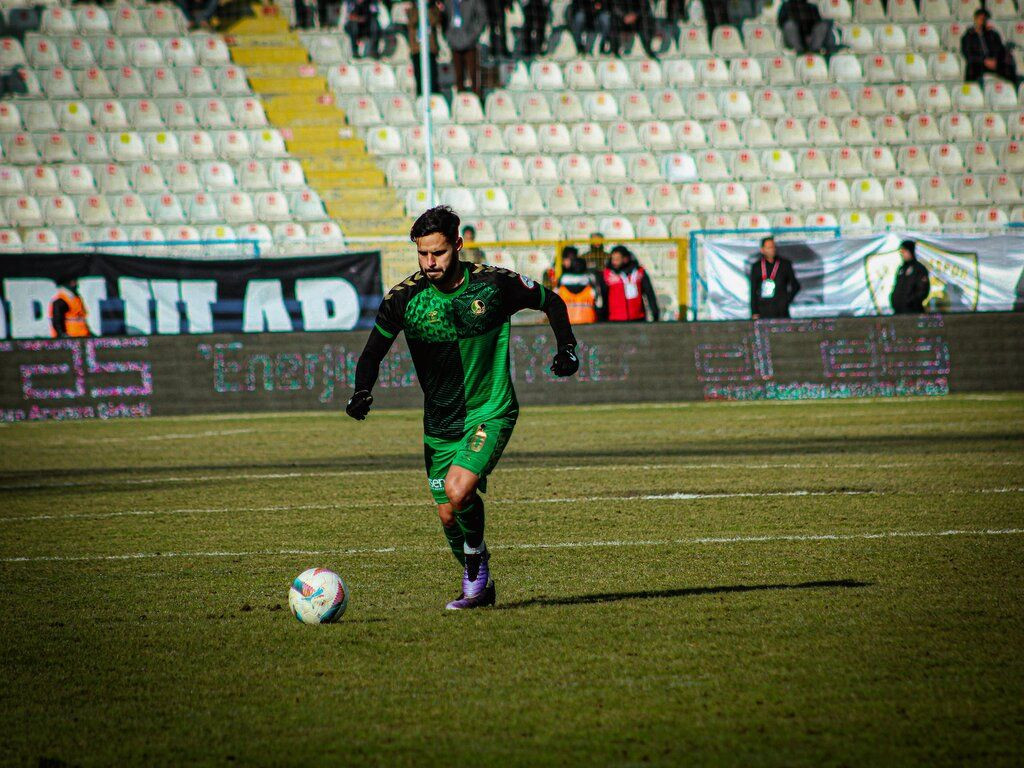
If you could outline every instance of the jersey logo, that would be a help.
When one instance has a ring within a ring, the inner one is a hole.
[[[485,314],[486,308],[485,303],[478,298],[471,303],[470,308],[473,314],[478,316]]]
[[[520,274],[519,277],[520,280],[527,289],[533,289],[536,285],[535,281],[525,275]]]
[[[431,323],[435,323],[439,321],[439,313],[437,310],[433,310],[428,313],[427,318],[427,322]]]

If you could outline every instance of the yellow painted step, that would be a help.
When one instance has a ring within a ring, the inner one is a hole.
[[[302,162],[306,172],[307,183],[322,191],[343,188],[368,189],[385,187],[386,182],[385,175],[376,167],[372,166],[363,170],[345,171],[325,171],[315,170],[316,164],[316,159],[305,158]]]
[[[308,94],[322,93],[326,88],[326,80],[321,77],[297,77],[293,76],[277,77],[267,77],[251,75],[249,79],[254,92],[262,94],[310,93]]]
[[[334,156],[346,154],[365,154],[365,146],[359,139],[325,139],[321,140],[291,139],[285,136],[287,149],[290,153],[298,155],[311,156],[321,155],[326,156]],[[300,130],[301,126],[294,130]]]
[[[277,47],[281,46],[296,47],[304,47],[301,38],[294,32],[289,31],[284,33],[238,35],[236,32],[225,35],[225,42],[231,47],[249,47],[264,46]]]
[[[333,125],[298,126],[293,129],[291,138],[296,141],[307,141],[314,142],[337,141],[344,142],[344,145],[359,148],[365,148],[364,142],[355,135],[349,126],[339,122]],[[354,154],[364,154],[364,152],[354,152]]]
[[[232,60],[237,64],[248,67],[252,66],[270,64],[300,64],[309,62],[308,53],[305,48],[297,46],[258,46],[256,47],[235,47],[231,49]]]
[[[325,203],[335,203],[354,206],[374,206],[378,205],[389,206],[396,204],[396,199],[393,189],[386,187],[355,189],[339,185],[332,188],[326,188],[321,191],[321,197]]]
[[[339,220],[339,224],[345,235],[352,237],[397,236],[407,237],[411,223],[407,218],[401,218],[374,220],[365,219],[358,221],[347,222]]]
[[[269,120],[278,125],[336,125],[345,123],[345,113],[335,105],[333,97],[329,94],[304,94],[290,95],[273,96],[264,100],[264,107]]]

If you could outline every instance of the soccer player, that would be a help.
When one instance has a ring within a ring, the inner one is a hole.
[[[376,321],[355,369],[355,391],[345,408],[350,417],[364,420],[373,401],[372,391],[381,363],[397,334],[403,330],[424,395],[424,452],[428,482],[451,552],[463,567],[462,594],[446,606],[451,611],[495,604],[495,592],[484,535],[484,503],[481,494],[511,435],[518,415],[518,406],[509,371],[510,316],[526,307],[546,312],[558,346],[550,371],[557,377],[571,376],[579,369],[575,339],[563,300],[527,277],[500,268],[460,261],[459,217],[446,205],[427,210],[415,221],[409,236],[416,246],[420,270],[391,289],[380,304]]]

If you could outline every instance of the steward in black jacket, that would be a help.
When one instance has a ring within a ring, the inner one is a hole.
[[[789,307],[800,288],[790,261],[776,255],[776,246],[773,238],[767,237],[762,240],[759,258],[750,266],[750,292],[751,315],[753,319],[790,318]]]
[[[897,271],[894,285],[890,298],[891,306],[896,314],[919,314],[924,312],[924,302],[929,294],[930,286],[928,269],[916,259],[915,252],[916,242],[908,240],[901,243],[900,252],[904,262]]]

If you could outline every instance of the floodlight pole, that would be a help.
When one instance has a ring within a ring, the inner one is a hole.
[[[421,93],[423,100],[423,125],[425,148],[425,154],[426,202],[428,207],[433,207],[435,203],[432,132],[431,95],[433,85],[431,81],[428,0],[416,0],[418,11],[418,34],[420,45],[420,71]]]

